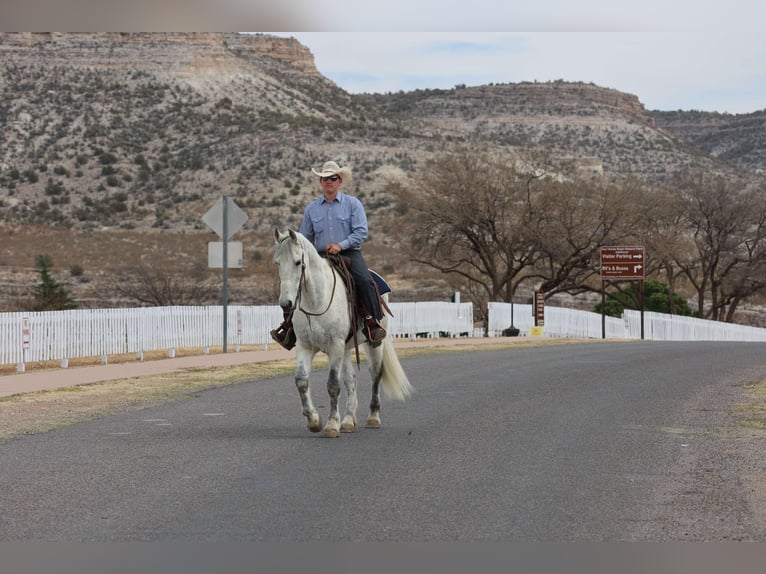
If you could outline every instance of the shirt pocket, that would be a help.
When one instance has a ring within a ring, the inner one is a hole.
[[[336,218],[340,229],[347,234],[351,232],[351,219],[350,215],[346,214],[339,214]]]
[[[323,233],[325,230],[325,221],[322,216],[316,217],[311,216],[311,220],[313,229],[315,235]]]

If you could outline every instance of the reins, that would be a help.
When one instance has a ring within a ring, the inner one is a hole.
[[[337,275],[334,270],[331,269],[333,277],[333,285],[330,299],[325,309],[320,313],[311,312],[304,309],[303,308],[300,303],[302,290],[305,284],[305,260],[302,261],[301,275],[299,281],[298,293],[296,297],[298,304],[297,308],[302,312],[308,316],[312,316],[316,317],[324,315],[330,308],[333,302],[337,283]]]

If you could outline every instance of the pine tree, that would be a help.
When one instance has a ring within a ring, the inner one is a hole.
[[[52,259],[48,255],[40,254],[35,258],[35,266],[40,278],[40,282],[34,287],[34,311],[44,311],[74,309],[79,306],[73,298],[70,289],[55,279],[51,272],[53,265]]]

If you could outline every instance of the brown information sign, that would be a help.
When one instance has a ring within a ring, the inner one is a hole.
[[[634,279],[643,280],[645,276],[644,253],[644,247],[640,246],[611,246],[600,248],[600,274],[602,279]]]

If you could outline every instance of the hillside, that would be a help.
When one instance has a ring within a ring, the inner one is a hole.
[[[649,182],[662,182],[679,169],[694,167],[746,175],[766,168],[763,114],[731,118],[647,112],[637,96],[585,83],[566,82],[503,84],[390,94],[350,95],[317,72],[311,52],[294,39],[228,33],[70,34],[0,33],[0,166],[2,306],[13,308],[30,284],[34,255],[52,250],[57,269],[83,268],[73,281],[78,297],[94,306],[126,304],[104,282],[117,271],[143,263],[180,271],[206,263],[205,243],[216,239],[200,218],[223,193],[232,197],[249,216],[241,235],[246,238],[246,269],[235,272],[233,298],[241,302],[271,303],[274,279],[268,256],[274,226],[297,225],[304,206],[318,191],[308,169],[332,157],[355,168],[350,191],[364,199],[373,228],[369,248],[372,266],[388,268],[403,297],[446,297],[450,290],[444,279],[399,259],[387,249],[395,230],[387,217],[392,203],[383,190],[390,179],[407,177],[431,157],[461,142],[481,143],[510,154],[518,146],[545,146],[583,169],[612,176],[632,175]],[[727,134],[714,145],[715,135]]]
[[[747,114],[725,114],[695,111],[652,112],[651,116],[655,119],[657,125],[708,154],[744,169],[762,174],[766,173],[766,110]]]

